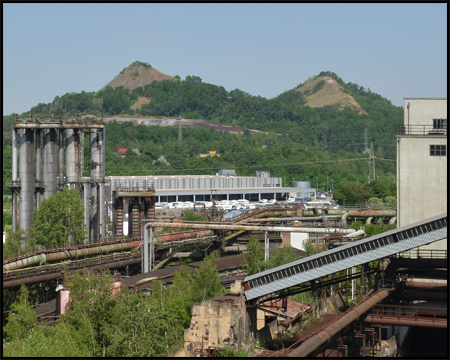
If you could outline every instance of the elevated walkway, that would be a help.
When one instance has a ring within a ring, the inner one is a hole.
[[[432,218],[354,242],[307,257],[281,266],[248,276],[244,280],[244,291],[247,300],[255,299],[283,290],[357,266],[387,257],[447,238],[447,213]]]

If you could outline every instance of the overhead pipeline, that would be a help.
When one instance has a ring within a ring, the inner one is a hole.
[[[353,322],[375,305],[389,296],[393,289],[383,289],[376,292],[365,300],[350,310],[344,315],[325,329],[319,332],[319,333],[308,339],[297,348],[292,351],[287,355],[290,357],[306,357],[308,356],[321,345],[326,343],[331,340],[331,338]]]

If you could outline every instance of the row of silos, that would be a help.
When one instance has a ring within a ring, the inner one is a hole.
[[[12,174],[13,206],[13,231],[17,231],[17,200],[19,200],[19,227],[28,233],[32,225],[34,205],[39,209],[42,199],[49,198],[65,185],[80,192],[85,208],[86,244],[101,241],[105,236],[104,178],[105,174],[105,128],[103,124],[84,124],[63,122],[52,119],[34,119],[26,120],[16,119],[13,130]],[[81,182],[81,168],[83,151],[81,143],[85,132],[90,134],[91,166],[88,184]],[[19,178],[17,178],[17,172],[18,150],[19,152]],[[59,137],[59,163],[58,160],[58,135]],[[64,162],[66,171],[64,177]],[[58,176],[58,162],[59,164],[59,179]],[[64,144],[66,152],[64,157]]]

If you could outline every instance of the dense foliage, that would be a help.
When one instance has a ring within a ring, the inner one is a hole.
[[[215,253],[204,260],[198,269],[193,275],[186,267],[175,273],[172,287],[164,287],[160,281],[152,281],[152,293],[148,295],[143,292],[129,293],[124,290],[113,292],[113,280],[111,276],[97,277],[85,270],[83,274],[77,273],[67,284],[71,292],[71,297],[66,314],[61,316],[54,327],[37,325],[36,316],[29,303],[27,289],[23,285],[21,293],[8,316],[8,321],[3,330],[4,343],[3,352],[5,356],[32,357],[73,357],[77,356],[90,357],[168,357],[174,349],[183,348],[184,338],[184,331],[190,324],[192,303],[213,297],[226,291],[220,284],[220,277],[215,266]]]
[[[84,208],[78,191],[64,187],[61,191],[47,199],[43,199],[41,204],[39,210],[35,209],[33,216],[33,224],[30,230],[30,237],[33,244],[41,246],[45,248],[64,247],[83,243],[84,237],[83,216]]]
[[[269,255],[269,259],[265,260],[264,248],[257,236],[252,236],[247,245],[247,250],[244,254],[243,264],[242,266],[245,272],[249,275],[256,273],[282,265],[299,259],[299,256],[296,254],[295,249],[290,246],[286,246],[272,250]]]

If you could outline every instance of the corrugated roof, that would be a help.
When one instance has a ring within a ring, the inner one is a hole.
[[[246,286],[245,297],[249,300],[268,295],[275,292],[293,287],[344,270],[397,254],[401,252],[447,238],[447,213],[419,222],[351,243],[310,256],[281,266],[248,276],[244,280]]]

